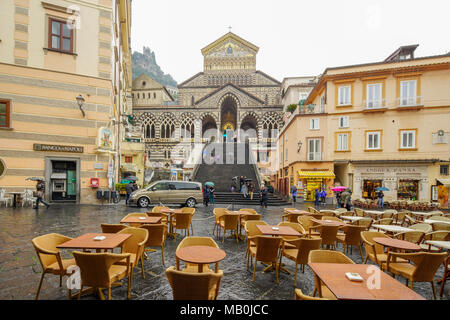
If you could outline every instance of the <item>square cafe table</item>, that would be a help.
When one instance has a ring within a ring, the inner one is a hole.
[[[136,217],[130,216],[132,217],[126,217],[121,220],[120,223],[129,223],[150,224],[154,224],[161,223],[159,222],[163,219],[160,217]]]
[[[328,287],[333,294],[340,300],[425,300],[424,298],[409,288],[387,274],[380,270],[378,266],[366,264],[348,264],[326,263],[308,263],[308,265],[313,271],[324,285]],[[346,272],[357,273],[363,278],[363,282],[350,281],[345,275]],[[377,272],[380,276],[379,287],[376,287],[376,280],[372,280]]]
[[[98,253],[102,250],[111,250],[119,246],[132,235],[128,234],[124,234],[102,233],[88,233],[83,235],[76,238],[72,239],[57,246],[57,248],[62,249],[81,249],[84,251],[89,250],[93,250],[95,249]],[[98,236],[105,236],[105,240],[95,240],[93,239]]]
[[[288,226],[282,226],[262,225],[257,225],[256,227],[260,230],[263,235],[280,236],[299,236],[300,238],[301,234],[299,232]],[[274,230],[273,228],[278,228],[278,230]]]
[[[400,226],[394,225],[382,225],[376,224],[371,226],[376,229],[382,230],[388,233],[396,233],[410,231],[415,231],[412,229]]]

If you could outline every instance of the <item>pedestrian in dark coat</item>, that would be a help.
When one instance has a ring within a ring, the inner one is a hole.
[[[126,187],[126,205],[128,205],[130,196],[131,196],[131,194],[134,190],[133,182],[130,181]]]
[[[318,207],[319,205],[319,201],[320,195],[318,189],[315,189],[315,195],[314,193],[315,203],[315,207]]]
[[[210,193],[209,188],[208,186],[204,186],[203,193],[204,206],[205,205],[207,208],[210,198]]]
[[[36,202],[36,206],[33,208],[37,210],[39,209],[39,203],[42,202],[45,206],[46,204],[47,210],[50,206],[50,204],[43,200],[43,198],[45,194],[45,182],[41,180],[40,179],[37,183],[36,188],[36,195],[37,199]]]
[[[260,199],[261,207],[266,208],[267,208],[268,193],[267,190],[264,185],[262,185],[260,191]]]

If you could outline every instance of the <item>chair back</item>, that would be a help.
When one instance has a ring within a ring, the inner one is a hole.
[[[433,231],[432,230],[432,228],[430,224],[424,223],[417,223],[419,224],[415,224],[408,227],[409,228],[414,230],[421,231],[425,233]]]
[[[192,216],[194,216],[190,213],[186,213],[180,212],[182,213],[175,213],[174,215],[174,219],[176,222],[176,228],[179,229],[188,229],[192,220]]]
[[[450,231],[431,231],[433,232],[426,233],[424,236],[424,241],[428,240],[441,241],[447,241],[448,237],[449,239]]]
[[[179,244],[177,247],[176,251],[177,251],[182,248],[192,246],[207,246],[211,247],[220,248],[219,247],[215,241],[210,237],[189,236],[184,238],[183,239]]]
[[[320,213],[324,215],[322,216],[333,217],[335,216],[335,212],[331,210],[322,210]]]
[[[313,207],[308,207],[307,210],[308,212],[313,213],[320,213],[318,210]]]
[[[432,223],[431,226],[433,231],[450,231],[450,225],[445,223],[444,223],[434,222],[436,223]]]
[[[339,222],[343,222],[340,218],[332,216],[323,216],[322,219],[323,220],[335,221]]]
[[[227,230],[234,230],[238,228],[239,216],[238,214],[225,214],[220,217],[220,220],[224,221],[224,229]]]
[[[373,222],[373,219],[371,218],[363,218],[365,219],[358,220],[357,223],[358,226],[362,226],[366,228],[364,229],[367,231],[369,231],[371,226]]]
[[[363,210],[359,208],[354,208],[354,209],[356,216],[360,217],[364,217],[364,210]]]
[[[245,231],[248,237],[254,237],[252,236],[262,235],[261,231],[257,228],[257,225],[266,225],[268,224],[264,221],[260,220],[250,220],[252,221],[247,221],[245,225]]]
[[[181,212],[186,213],[194,214],[195,212],[195,208],[186,207],[182,207],[184,208],[181,208]]]
[[[259,220],[261,220],[262,215],[260,214],[253,214],[249,215],[246,215],[241,217],[241,221]]]
[[[391,218],[383,218],[379,220],[375,223],[377,224],[382,225],[391,225],[393,223],[393,219]]]
[[[360,245],[362,240],[361,237],[361,232],[365,231],[367,227],[363,226],[349,225],[341,229],[345,232],[345,244],[352,245]]]
[[[169,207],[163,206],[155,206],[152,208],[152,212],[155,213],[160,213],[161,209],[169,209]]]
[[[398,239],[403,240],[414,243],[419,244],[422,242],[423,238],[425,235],[425,233],[421,231],[407,231],[405,232],[401,232],[396,234],[394,237]]]
[[[122,224],[110,224],[102,223],[101,226],[102,233],[116,233],[126,228],[127,228],[127,226]]]
[[[408,258],[414,263],[415,267],[412,277],[414,281],[421,282],[429,282],[434,281],[434,277],[438,269],[444,260],[447,258],[448,254],[447,252],[434,253],[426,252],[421,252],[417,253],[411,254]]]
[[[256,261],[272,262],[276,262],[278,257],[279,250],[282,239],[281,237],[263,236],[255,236],[256,248]]]
[[[215,217],[216,222],[219,222],[219,218],[223,215],[227,213],[227,209],[225,208],[214,208],[213,211],[213,213]]]
[[[450,218],[448,217],[443,216],[439,215],[436,215],[432,216],[428,219],[432,220],[441,221],[450,222]]]
[[[146,224],[141,226],[141,228],[146,229],[148,232],[148,236],[147,240],[145,244],[146,247],[157,246],[161,246],[164,244],[167,234],[167,225],[165,224]]]
[[[355,264],[355,262],[354,262],[344,254],[342,252],[329,250],[311,250],[309,254],[308,262],[311,263],[330,263],[351,264]]]
[[[312,239],[308,238],[301,238],[296,241],[296,243],[292,243],[298,248],[297,261],[295,261],[299,264],[308,264],[309,252],[313,250],[320,250],[320,248],[322,240],[321,238],[316,238]]]
[[[240,211],[239,212],[245,211],[249,213],[256,214],[258,214],[256,210],[251,208],[242,208],[238,210]]]
[[[362,232],[361,233],[361,237],[365,245],[365,249],[367,253],[375,255],[378,254],[383,254],[384,252],[384,247],[380,244],[377,243],[372,239],[378,237],[383,237],[388,238],[390,237],[381,232],[369,231],[364,231]]]
[[[330,300],[326,298],[314,297],[303,294],[303,293],[300,288],[296,288],[295,291],[295,300],[305,300],[309,301],[318,300]]]
[[[322,245],[334,245],[337,238],[337,234],[340,226],[327,225],[324,225],[320,226],[320,236],[322,239]]]
[[[122,253],[129,253],[136,254],[136,261],[132,262],[135,265],[143,253],[145,244],[148,238],[148,231],[145,229],[132,227],[128,227],[118,232],[120,234],[130,234],[131,236],[123,243],[121,247],[122,249]]]
[[[50,233],[52,234],[47,234],[36,237],[31,240],[42,266],[45,271],[48,267],[56,262],[57,262],[61,270],[63,269],[61,257],[60,252],[57,246],[72,239],[63,235],[55,233]]]
[[[310,227],[312,227],[314,225],[313,221],[311,221],[312,216],[307,216],[303,215],[298,217],[298,222],[302,225],[304,229],[308,231]]]
[[[306,232],[304,228],[297,222],[298,223],[292,222],[287,222],[286,221],[278,223],[278,226],[287,226],[292,228],[301,234],[300,236],[282,236],[283,240],[287,240],[296,239],[306,234]]]
[[[109,270],[113,264],[127,258],[128,254],[100,253],[91,253],[75,251],[73,253],[77,265],[80,269],[80,275],[83,286],[103,288],[109,288],[111,285],[111,276]]]
[[[221,280],[223,276],[223,271],[221,270],[216,273],[192,273],[184,271],[178,271],[173,266],[166,269],[166,275],[169,283],[172,289],[173,297],[174,300],[215,300],[218,294]]]

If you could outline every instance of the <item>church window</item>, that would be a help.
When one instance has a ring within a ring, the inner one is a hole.
[[[166,116],[163,120],[161,124],[160,130],[161,132],[161,138],[171,138],[175,131],[175,124],[173,118],[169,116]]]
[[[156,99],[156,93],[153,94],[154,99]]]
[[[233,52],[233,50],[231,46],[230,45],[227,49],[227,54],[232,54]]]
[[[148,99],[152,98],[151,97],[150,93],[148,93]]]
[[[137,99],[141,98],[140,97],[139,93],[137,93]]]

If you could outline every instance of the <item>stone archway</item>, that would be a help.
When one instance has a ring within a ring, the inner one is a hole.
[[[239,138],[241,142],[247,142],[252,138],[258,138],[258,119],[256,115],[252,112],[253,113],[249,113],[245,114],[241,121],[240,128],[240,133]]]
[[[220,100],[220,124],[221,122],[220,132],[227,142],[232,142],[235,135],[235,131],[237,130],[237,117],[239,101],[233,94],[229,94],[224,95]]]
[[[208,114],[202,118],[202,138],[209,139],[213,140],[211,141],[217,140],[217,125],[216,120],[212,115]]]

